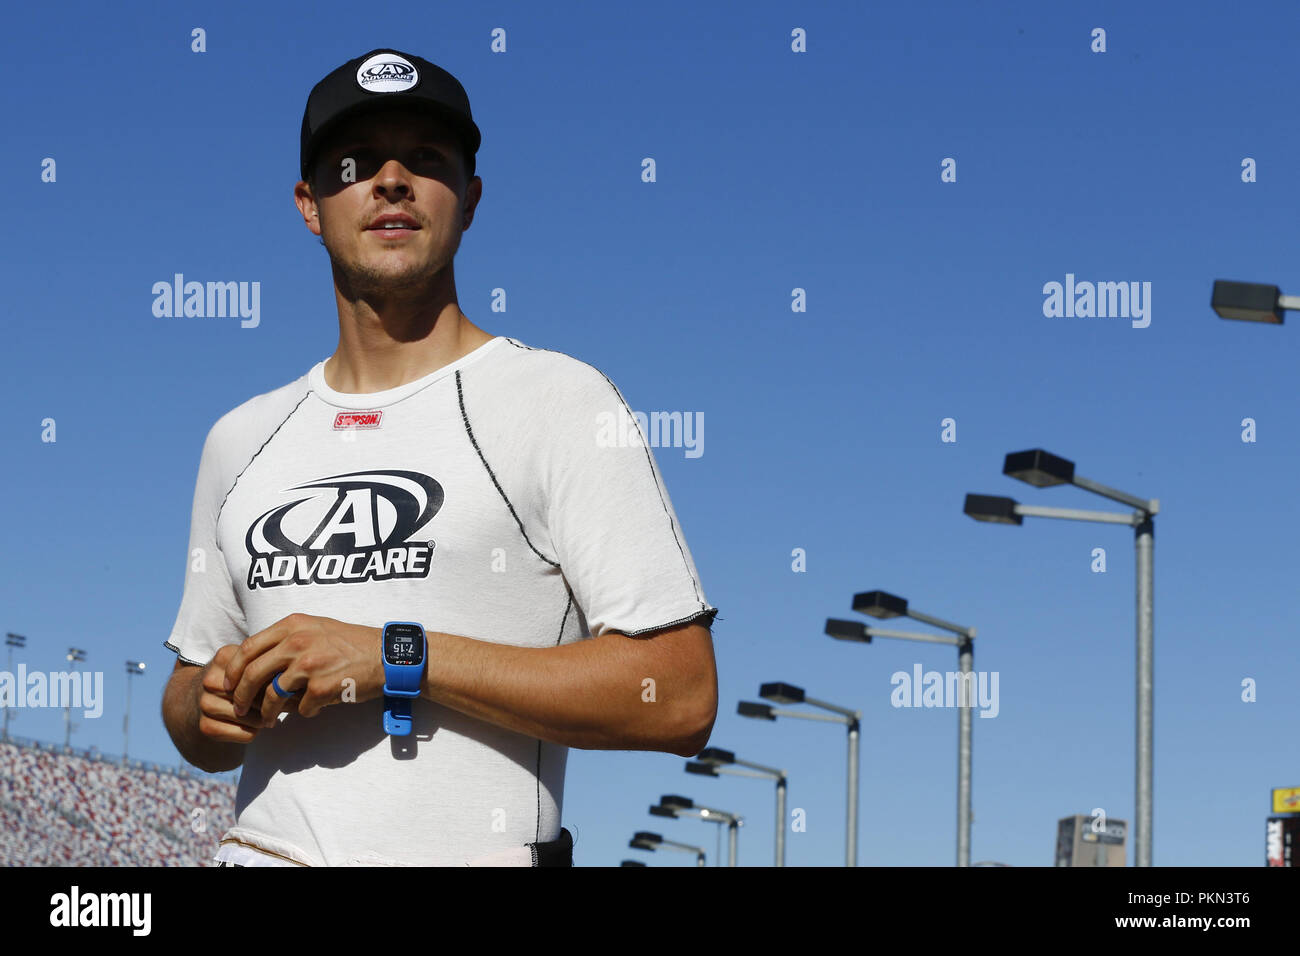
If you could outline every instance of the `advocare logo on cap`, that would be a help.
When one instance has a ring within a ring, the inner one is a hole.
[[[411,89],[418,83],[419,75],[415,67],[406,59],[394,53],[379,53],[367,59],[358,69],[356,78],[359,86],[367,92],[381,93],[402,91]]]

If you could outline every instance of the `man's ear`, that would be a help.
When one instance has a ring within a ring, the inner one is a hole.
[[[462,206],[462,216],[465,223],[462,228],[468,229],[472,222],[482,194],[482,180],[477,176],[473,176],[466,187],[465,196]]]
[[[319,236],[320,232],[319,206],[311,183],[306,181],[299,181],[296,185],[294,191],[294,201],[309,231]]]

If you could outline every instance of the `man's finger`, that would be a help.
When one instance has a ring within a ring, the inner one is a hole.
[[[242,714],[249,712],[252,708],[254,699],[259,692],[268,692],[271,679],[289,665],[293,656],[285,649],[277,645],[266,652],[249,661],[231,695],[237,713]]]
[[[279,715],[290,701],[296,702],[299,698],[295,684],[306,679],[288,670],[279,674],[274,680],[286,692],[283,696],[276,691],[274,683],[268,684],[265,689],[263,702],[260,710],[264,727],[274,727]],[[250,716],[259,711],[250,711]]]
[[[233,703],[225,697],[218,695],[208,694],[201,704],[201,714],[213,720],[228,723],[237,724],[243,727],[255,729],[261,728],[262,724],[252,715],[241,716],[236,713]]]
[[[293,614],[281,619],[262,631],[250,636],[243,641],[225,667],[225,690],[232,691],[238,686],[248,663],[279,643],[289,634],[293,627],[289,622]]]
[[[200,716],[198,727],[200,732],[204,737],[221,742],[246,744],[254,739],[259,728],[250,729],[238,724],[217,720],[204,714]]]

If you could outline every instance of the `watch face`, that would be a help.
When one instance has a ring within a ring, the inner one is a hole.
[[[419,665],[423,663],[424,651],[424,639],[422,631],[418,626],[407,624],[396,624],[386,628],[384,632],[384,660],[389,665]]]

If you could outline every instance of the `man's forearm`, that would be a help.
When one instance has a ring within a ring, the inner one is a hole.
[[[202,734],[199,729],[200,710],[198,704],[204,666],[186,666],[181,670],[174,672],[165,690],[163,701],[163,721],[173,742],[185,760],[207,772],[222,772],[236,769],[243,763],[245,745],[214,740]]]
[[[673,636],[634,638],[615,633],[552,648],[528,648],[486,642],[449,634],[429,632],[428,665],[421,695],[471,716],[553,743],[585,749],[655,750],[692,755],[706,742],[716,708],[716,684],[710,659],[708,668],[687,668],[673,658]]]

